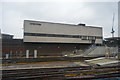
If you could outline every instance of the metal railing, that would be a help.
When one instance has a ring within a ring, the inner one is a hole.
[[[86,54],[88,54],[97,48],[96,44],[94,44],[90,46],[84,51],[84,54],[88,55]]]

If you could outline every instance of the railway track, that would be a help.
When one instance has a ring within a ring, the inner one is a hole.
[[[120,66],[116,66],[117,65],[113,66],[103,66],[105,67],[97,66],[98,67],[86,66],[73,67],[69,67],[53,68],[47,68],[31,69],[20,69],[8,70],[4,70],[2,71],[3,75],[2,76],[2,80],[24,80],[22,79],[29,80],[48,80],[46,79],[55,80],[80,80],[78,79],[82,80],[81,79],[85,80],[85,79],[87,80],[100,78],[115,77],[119,77]]]

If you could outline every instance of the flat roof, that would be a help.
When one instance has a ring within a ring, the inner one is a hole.
[[[106,65],[116,63],[117,65],[119,61],[120,62],[119,60],[111,59],[111,58],[99,57],[101,58],[97,58],[89,60],[85,60],[86,62],[96,64],[102,65]]]
[[[39,22],[52,24],[57,24],[64,25],[75,26],[88,27],[94,28],[98,28],[102,29],[102,27],[89,26],[82,26],[78,24],[77,25],[73,24],[60,23],[53,22],[41,21],[29,20],[25,20],[23,21],[35,22]],[[81,22],[81,24],[82,24],[82,23]]]
[[[14,36],[14,35],[2,33],[3,36]]]
[[[120,40],[120,37],[108,37],[110,38],[105,38],[105,40]]]
[[[111,40],[116,39],[120,39],[120,37],[108,37],[110,38],[106,38],[104,39]]]

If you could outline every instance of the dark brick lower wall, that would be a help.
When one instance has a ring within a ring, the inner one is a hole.
[[[83,50],[87,48],[90,44],[77,44],[61,43],[23,43],[22,40],[18,40],[18,43],[17,40],[10,40],[10,43],[9,40],[3,40],[2,47],[2,54],[4,58],[6,54],[9,54],[10,57],[19,57],[17,56],[21,57],[25,57],[26,53],[26,50],[29,50],[29,54],[31,58],[32,57],[34,56],[34,50],[38,50],[37,51],[38,56],[60,56],[71,53],[74,53],[75,50],[79,50],[79,49]]]

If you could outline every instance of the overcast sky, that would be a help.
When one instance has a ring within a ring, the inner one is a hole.
[[[7,33],[12,34],[16,37],[14,38],[23,38],[23,21],[26,20],[32,20],[43,21],[59,23],[73,24],[84,23],[88,26],[104,27],[103,28],[103,36],[106,37],[111,37],[111,29],[112,25],[113,13],[115,13],[115,19],[114,24],[115,36],[118,36],[118,2],[2,2],[1,4],[0,2],[1,7],[0,7],[2,10],[2,15],[0,12],[0,14],[2,17],[0,20],[0,28],[2,28],[2,33]]]

